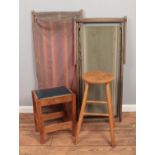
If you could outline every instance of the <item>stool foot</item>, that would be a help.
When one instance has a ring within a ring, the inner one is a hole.
[[[77,144],[76,137],[73,137],[73,144],[76,145]]]
[[[78,142],[78,137],[75,137],[75,142],[74,140],[75,146]]]
[[[113,147],[115,147],[116,146],[115,142],[110,145]]]
[[[114,132],[112,128],[110,132],[111,136],[111,146],[114,147],[115,145],[115,143]]]
[[[45,138],[43,134],[40,134],[40,144],[44,144],[45,142]]]
[[[114,133],[114,121],[113,116],[110,115],[109,120],[110,131],[111,137],[111,142],[112,146],[115,146],[115,140],[114,136],[115,138]]]

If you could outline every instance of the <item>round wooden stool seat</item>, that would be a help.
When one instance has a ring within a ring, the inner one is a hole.
[[[107,72],[97,71],[89,71],[91,72],[87,72],[82,75],[83,80],[88,83],[95,84],[107,83],[111,82],[114,78],[114,77],[111,73]]]

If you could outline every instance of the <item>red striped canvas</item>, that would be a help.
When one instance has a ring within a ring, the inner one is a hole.
[[[77,82],[75,76],[76,78],[76,73],[74,59],[74,36],[73,29],[74,31],[73,24],[73,17],[76,17],[71,14],[71,15],[64,16],[61,14],[51,14],[51,17],[48,13],[46,17],[46,15],[42,16],[36,16],[33,25],[34,46],[35,58],[36,69],[36,73],[38,84],[38,88],[47,88],[52,87],[65,86],[70,88],[76,91],[76,86]]]

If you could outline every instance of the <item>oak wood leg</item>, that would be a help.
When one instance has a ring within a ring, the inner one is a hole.
[[[35,131],[39,131],[38,122],[37,121],[36,114],[37,116],[36,111],[36,103],[35,99],[34,92],[32,92],[32,97],[33,105],[33,109],[34,121],[35,127]]]
[[[106,93],[108,105],[107,103],[108,107],[109,117],[109,122],[111,137],[111,143],[113,147],[115,145],[114,130],[114,120],[113,116],[112,101],[111,96],[110,83],[106,84]]]
[[[76,126],[76,96],[74,93],[72,96],[72,132],[73,136],[75,136]]]
[[[69,103],[65,103],[63,104],[64,112],[65,112],[64,121],[69,121]]]
[[[83,114],[85,110],[86,104],[88,93],[88,83],[85,83],[85,87],[84,94],[82,102],[82,104],[81,108],[78,122],[77,126],[76,135],[75,143],[77,143],[78,138],[81,127],[81,126],[83,119],[84,115]]]
[[[40,142],[42,145],[45,141],[45,137],[44,128],[44,123],[41,116],[42,114],[41,106],[38,105],[36,111],[37,109],[37,114],[38,124],[40,135]]]

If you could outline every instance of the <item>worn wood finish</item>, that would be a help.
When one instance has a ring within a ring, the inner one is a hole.
[[[110,73],[99,71],[90,71],[92,72],[87,72],[82,75],[82,79],[84,80],[86,87],[84,93],[82,104],[82,108],[81,109],[78,123],[77,127],[76,140],[76,144],[78,139],[78,138],[81,127],[82,121],[84,116],[108,116],[109,118],[109,122],[111,138],[111,145],[113,146],[115,145],[114,130],[115,123],[114,122],[113,113],[112,102],[111,95],[110,84],[114,78],[112,74]],[[106,88],[106,93],[107,101],[105,102],[106,101],[101,102],[101,101],[98,102],[103,104],[103,103],[107,103],[108,109],[108,114],[97,113],[85,112],[85,108],[88,101],[90,103],[95,103],[98,101],[91,100],[93,101],[89,100],[87,101],[88,91],[88,85],[91,84],[105,84]]]
[[[53,132],[55,131],[68,129],[72,129],[72,134],[75,135],[76,121],[76,98],[75,94],[70,91],[70,93],[64,95],[51,97],[43,98],[40,99],[38,98],[35,90],[33,90],[32,93],[33,107],[34,117],[35,127],[38,132],[39,130],[40,136],[40,143],[43,144],[45,143],[45,138],[47,133]],[[51,106],[56,105],[58,104],[63,104],[64,106],[64,111],[55,112],[51,113],[45,113],[42,111],[42,107],[47,106]],[[61,118],[64,117],[65,122],[61,123],[57,123],[50,125],[45,124],[45,121],[48,121],[53,120],[59,118]],[[68,106],[71,102],[72,108],[72,120],[70,121],[68,109],[67,104]]]
[[[37,132],[35,132],[35,126],[33,116],[33,114],[28,113],[30,114],[22,113],[24,114],[20,114],[19,127],[19,135],[20,133],[19,139],[20,143],[19,144],[19,154],[22,155],[78,155],[95,155],[93,154],[100,155],[104,155],[102,154],[109,155],[136,155],[136,146],[135,148],[136,142],[136,121],[135,117],[136,117],[135,113],[122,113],[122,122],[116,122],[115,134],[116,138],[116,145],[113,149],[109,144],[109,126],[107,122],[86,122],[86,120],[85,120],[81,129],[80,135],[80,141],[81,142],[76,145],[74,145],[72,141],[72,137],[69,131],[61,131],[52,133],[48,135],[48,139],[45,143],[44,145],[40,144],[38,139],[39,137]]]

